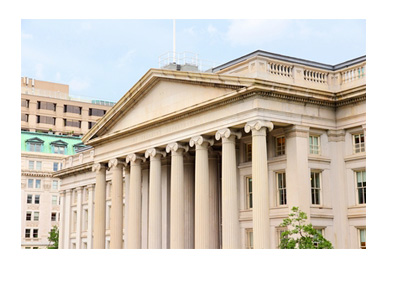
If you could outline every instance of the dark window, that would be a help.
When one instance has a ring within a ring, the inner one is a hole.
[[[88,122],[88,128],[91,129],[96,123],[97,122]]]
[[[26,122],[28,122],[28,117],[29,119],[28,114],[21,114],[21,121]]]
[[[38,238],[38,229],[33,229],[33,238]]]
[[[81,112],[82,108],[77,106],[68,105],[64,105],[64,113],[72,113],[81,114]]]
[[[53,164],[53,171],[58,171],[58,164],[59,163],[55,162]]]
[[[42,109],[56,111],[56,105],[55,103],[45,102],[38,101],[37,104],[37,109]]]
[[[30,233],[31,233],[30,229],[25,229],[25,238],[30,238]]]
[[[29,194],[27,196],[27,203],[30,204],[32,203],[32,196],[33,195]]]
[[[40,204],[40,195],[35,195],[35,204]]]
[[[21,107],[25,107],[29,108],[29,100],[23,99],[21,101]]]
[[[48,124],[55,125],[55,119],[56,121],[55,117],[41,116],[37,116],[37,123],[43,123]]]
[[[31,221],[31,212],[27,212],[26,215],[26,221]]]
[[[93,108],[89,108],[89,116],[103,116],[106,112],[106,110],[97,109]]]
[[[64,119],[64,126],[68,126],[81,128],[81,121],[74,120],[70,120]]]
[[[57,213],[53,212],[51,214],[51,221],[56,221],[56,217]]]

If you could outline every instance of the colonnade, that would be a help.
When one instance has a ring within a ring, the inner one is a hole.
[[[148,205],[149,209],[148,226],[148,248],[157,249],[162,248],[162,203],[161,180],[161,159],[171,152],[171,165],[170,234],[170,248],[175,249],[185,248],[185,195],[185,176],[184,153],[188,151],[189,147],[195,147],[195,176],[194,249],[205,249],[214,247],[210,232],[210,206],[212,198],[210,191],[209,153],[208,148],[214,144],[214,138],[200,135],[190,138],[189,144],[180,142],[172,142],[166,146],[165,150],[158,148],[152,148],[145,150],[144,156],[138,153],[127,155],[124,161],[119,158],[114,158],[107,163],[112,172],[111,223],[110,228],[110,248],[122,248],[123,180],[122,169],[129,170],[129,199],[127,217],[126,244],[127,248],[141,248],[141,217],[142,211],[141,184],[142,170],[141,165],[146,159],[150,160]],[[266,142],[267,128],[270,132],[273,128],[272,122],[258,120],[246,123],[244,131],[252,134],[252,139],[253,209],[253,231],[255,248],[268,248],[269,234],[267,149]],[[239,210],[235,145],[236,139],[241,139],[241,133],[228,128],[216,131],[215,140],[222,140],[222,248],[227,249],[240,249],[239,216]],[[106,163],[96,163],[92,170],[96,172],[95,203],[93,236],[93,248],[98,249],[105,248],[106,204]]]

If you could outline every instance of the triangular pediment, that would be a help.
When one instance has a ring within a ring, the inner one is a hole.
[[[233,92],[247,84],[237,80],[237,77],[224,76],[211,74],[194,73],[160,70],[150,70],[125,96],[120,99],[82,139],[85,144],[90,144],[90,140],[97,138],[119,133],[158,119],[163,120],[190,109],[191,108]]]

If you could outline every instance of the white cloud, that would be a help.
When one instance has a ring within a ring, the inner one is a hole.
[[[227,39],[231,44],[236,45],[251,45],[264,43],[273,41],[282,36],[285,32],[290,24],[291,20],[262,20],[253,19],[249,20],[233,20],[229,26],[228,31],[226,35]]]
[[[132,64],[135,54],[135,50],[130,50],[122,56],[117,60],[116,66],[117,68],[121,68],[128,65]]]

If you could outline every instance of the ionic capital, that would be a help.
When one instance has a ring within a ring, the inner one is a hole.
[[[214,139],[212,138],[207,138],[203,136],[195,136],[191,138],[189,142],[190,147],[193,147],[194,145],[206,147],[202,144],[209,144],[209,146],[212,146],[214,143]]]
[[[95,163],[94,165],[93,163],[92,170],[92,171],[97,173],[101,170],[106,168],[106,166],[104,164],[100,163]]]
[[[269,131],[272,131],[274,126],[272,122],[268,121],[260,120],[254,120],[256,121],[247,122],[244,128],[245,132],[248,133],[251,131],[260,131],[261,128],[264,127],[268,128]]]
[[[189,149],[188,145],[184,144],[181,144],[177,142],[172,142],[174,143],[169,143],[166,147],[166,151],[167,153],[174,152],[178,152],[178,150],[182,150],[182,152],[187,152]]]
[[[126,163],[116,158],[109,160],[108,165],[109,168],[117,168],[119,166],[123,167],[126,166]]]
[[[126,156],[126,162],[127,164],[132,163],[136,163],[134,162],[138,163],[145,162],[146,158],[145,158],[142,156],[138,155],[134,153],[132,154],[130,154]]]
[[[145,153],[145,157],[147,158],[152,157],[150,158],[154,158],[159,155],[159,157],[166,157],[166,153],[158,149],[154,148],[149,148],[151,149],[147,149]]]
[[[242,137],[242,134],[239,132],[232,131],[232,130],[228,128],[225,128],[217,131],[215,136],[216,140],[221,140],[219,139],[224,138],[228,139],[232,136],[236,136],[238,140],[239,139]]]

